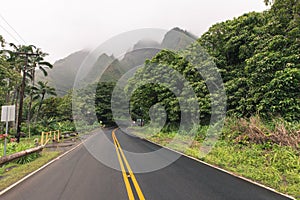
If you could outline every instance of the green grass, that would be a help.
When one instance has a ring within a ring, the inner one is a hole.
[[[23,141],[19,143],[13,142],[7,143],[6,150],[6,155],[8,155],[25,150],[31,148],[35,147],[34,143],[32,142],[27,141]],[[3,156],[4,154],[4,142],[0,143],[0,156]]]
[[[5,164],[0,167],[0,191],[12,184],[16,182],[45,164],[56,157],[62,153],[59,151],[48,151],[45,149],[40,153],[34,153],[15,160]],[[36,137],[32,137],[30,138],[21,138],[20,143],[11,142],[7,144],[7,155],[13,154],[13,153],[17,152],[34,147],[35,147],[34,141]],[[0,145],[0,156],[3,156],[3,141]],[[60,141],[62,142],[65,140],[63,139]]]
[[[48,151],[45,149],[40,153],[34,153],[15,160],[0,166],[0,190],[2,190],[26,176],[28,174],[34,171],[56,157],[62,153],[58,151]],[[7,142],[7,155],[22,151],[27,149],[35,147],[35,139],[39,139],[37,140],[40,141],[41,136],[34,136],[30,138],[21,138],[20,143],[12,142]],[[4,146],[4,140],[0,140],[0,156],[3,156]],[[63,139],[59,142],[64,142],[64,137]]]
[[[272,145],[272,147],[268,149],[264,149],[264,145],[253,144],[248,146],[244,146],[239,144],[235,144],[224,140],[220,140],[205,157],[200,157],[201,153],[199,151],[200,143],[196,142],[189,147],[188,148],[184,142],[185,138],[180,142],[175,142],[172,144],[168,144],[173,138],[174,134],[162,134],[160,133],[149,139],[152,141],[184,153],[187,155],[203,160],[208,163],[212,164],[241,176],[245,177],[270,187],[275,189],[280,192],[290,195],[300,200],[300,194],[299,190],[300,184],[300,161],[299,152],[292,148],[276,145]]]
[[[43,151],[40,157],[31,162],[24,164],[18,164],[14,162],[11,162],[0,167],[0,177],[1,175],[0,184],[0,190],[2,190],[26,176],[28,174],[34,171],[42,166],[59,155],[61,153],[59,152],[53,152]],[[8,170],[6,170],[10,168],[12,169]]]
[[[204,138],[203,135],[207,128],[208,127],[199,127],[196,134],[191,138],[184,134],[178,134],[174,140],[176,133],[174,132],[165,133],[159,132],[154,135],[145,137],[150,140],[161,145],[166,146],[178,151],[229,171],[237,175],[239,175],[267,186],[273,188],[278,191],[292,196],[299,200],[300,200],[300,154],[299,149],[296,149],[289,146],[282,146],[272,143],[268,143],[258,144],[249,142],[241,143],[236,142],[235,139],[244,132],[236,132],[235,127],[239,126],[239,121],[231,121],[229,118],[223,129],[223,132],[220,138],[207,155],[202,156],[200,149]],[[291,131],[299,130],[299,124],[290,124],[286,131]],[[194,139],[193,143],[187,144],[190,139]],[[267,124],[270,126],[276,126],[273,124]]]
[[[268,150],[264,149],[262,145],[253,144],[250,146],[243,146],[230,143],[226,141],[220,141],[204,159],[207,162],[213,164],[242,176],[258,182],[275,189],[280,192],[293,196],[300,200],[300,194],[299,190],[300,182],[300,165],[299,152],[298,152],[290,147],[286,147],[274,145]]]

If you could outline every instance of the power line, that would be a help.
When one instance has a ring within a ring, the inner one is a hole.
[[[4,17],[0,14],[0,16],[4,21],[17,35],[26,45],[26,42],[18,32],[12,27]]]
[[[21,45],[20,41],[13,36],[9,31],[0,24],[0,27],[9,35],[18,43]]]

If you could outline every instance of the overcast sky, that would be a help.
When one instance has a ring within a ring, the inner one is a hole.
[[[1,2],[0,13],[0,34],[9,42],[13,42],[16,44],[33,44],[50,54],[47,59],[52,62],[59,59],[63,58],[73,52],[86,48],[95,47],[113,36],[124,32],[142,28],[159,28],[168,30],[174,27],[179,27],[192,33],[198,36],[207,31],[210,26],[218,22],[224,21],[251,11],[262,11],[267,9],[262,0],[153,0],[59,0],[7,0]],[[24,41],[9,27],[13,27]],[[19,42],[7,33],[4,28],[14,36]],[[9,25],[4,21],[5,19]]]

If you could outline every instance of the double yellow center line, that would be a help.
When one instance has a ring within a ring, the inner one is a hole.
[[[121,169],[128,196],[129,200],[135,200],[133,192],[129,179],[130,178],[132,182],[136,192],[139,198],[139,200],[145,200],[145,198],[134,175],[121,147],[119,142],[115,134],[115,131],[119,128],[117,128],[112,131],[112,136],[116,150],[117,155]],[[125,168],[126,167],[129,174],[128,176],[125,169]],[[124,165],[125,162],[125,167]]]

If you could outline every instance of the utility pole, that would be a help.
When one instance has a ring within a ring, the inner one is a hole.
[[[21,130],[22,117],[23,111],[23,103],[25,90],[26,80],[26,72],[28,64],[28,58],[31,56],[38,56],[38,54],[34,53],[20,52],[16,52],[16,54],[23,55],[25,56],[25,64],[23,70],[22,69],[23,74],[21,86],[20,93],[19,109],[17,123],[17,131],[16,135],[17,143],[19,143],[20,142]]]

